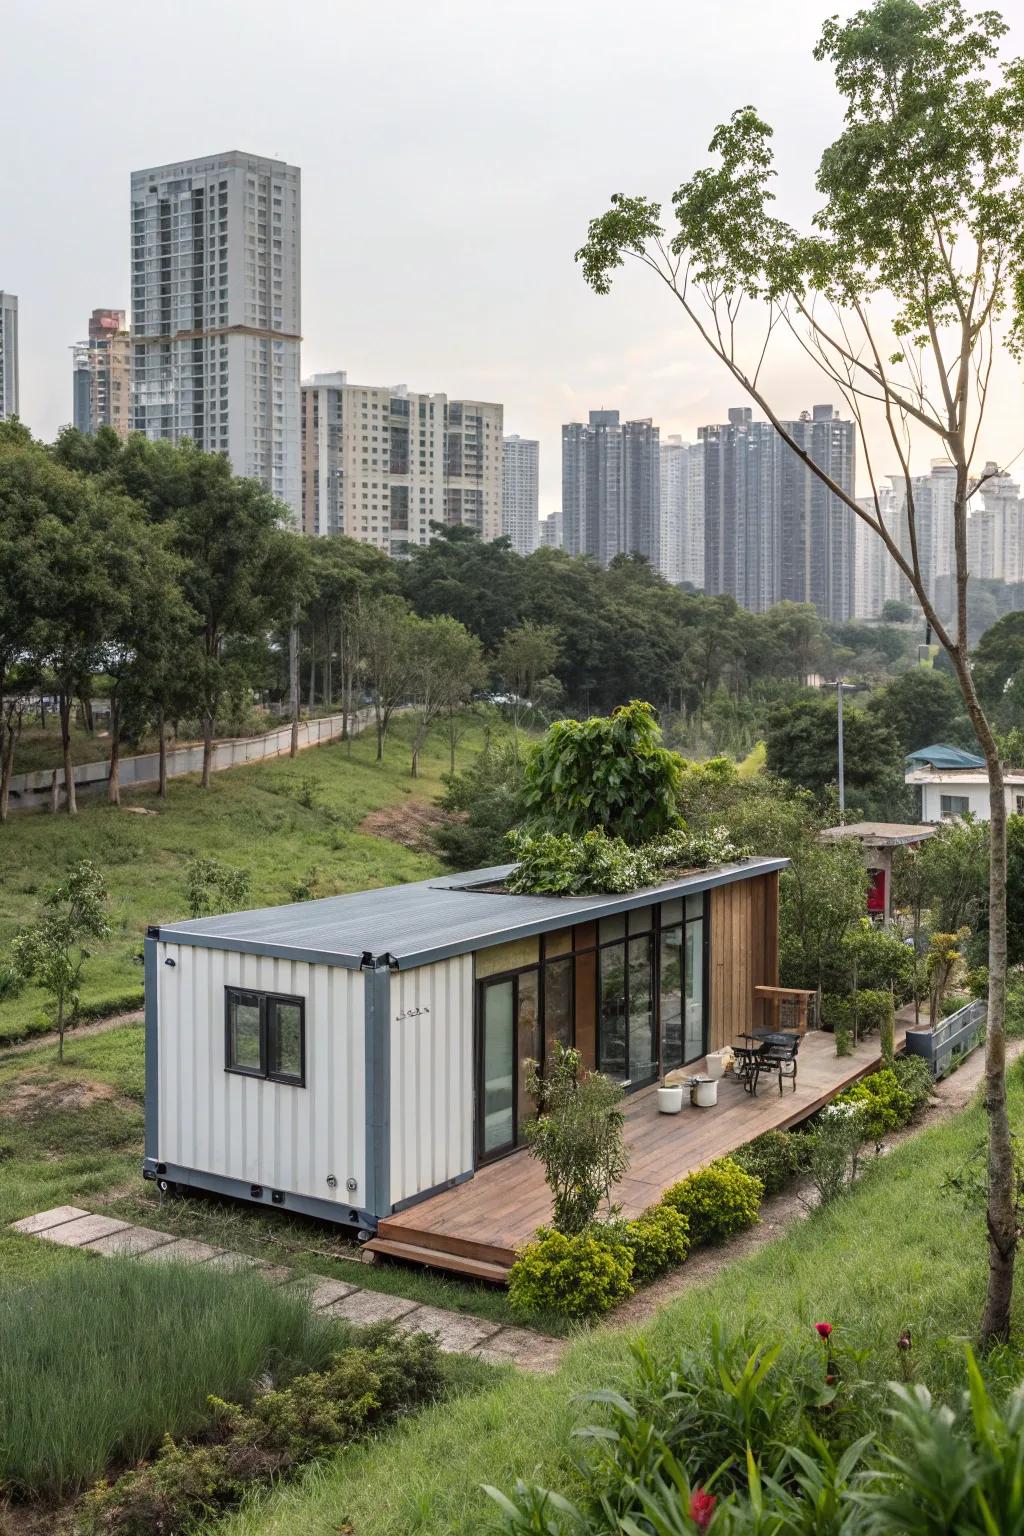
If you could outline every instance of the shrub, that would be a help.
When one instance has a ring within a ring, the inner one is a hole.
[[[584,1319],[607,1312],[632,1292],[633,1253],[628,1246],[594,1229],[571,1235],[541,1227],[533,1241],[520,1252],[509,1274],[509,1301],[514,1311],[521,1316],[547,1311],[556,1312],[566,1317]]]
[[[823,1028],[834,1032],[841,1028],[845,1028],[852,1033],[852,1010],[849,998],[826,992],[821,998],[821,1022]]]
[[[889,1132],[907,1123],[914,1113],[915,1103],[911,1095],[902,1088],[892,1067],[884,1067],[852,1085],[837,1096],[837,1103],[853,1103],[864,1111],[864,1134],[878,1142]]]
[[[696,1246],[720,1242],[756,1223],[764,1189],[761,1180],[745,1171],[733,1159],[725,1158],[716,1161],[686,1177],[668,1189],[663,1196],[663,1201],[686,1217],[691,1241]]]
[[[202,856],[191,859],[186,865],[185,874],[186,895],[191,919],[243,909],[250,896],[251,880],[248,871],[229,866],[213,856]]]
[[[443,1382],[436,1343],[424,1335],[398,1336],[388,1329],[367,1330],[364,1343],[333,1354],[323,1370],[297,1376],[290,1385],[258,1395],[248,1407],[211,1397],[212,1421],[206,1443],[178,1445],[168,1437],[150,1466],[127,1472],[112,1485],[100,1482],[83,1500],[80,1531],[125,1536],[152,1536],[186,1528],[238,1501],[248,1486],[266,1482],[365,1433],[402,1412],[439,1397]]]
[[[669,833],[657,840],[633,847],[598,828],[579,836],[545,831],[535,835],[516,829],[509,834],[508,847],[518,866],[506,883],[511,891],[536,894],[624,893],[655,884],[667,869],[703,867],[738,857],[740,852],[722,828],[712,828],[693,836],[682,831]]]
[[[821,1204],[826,1204],[835,1199],[853,1183],[857,1176],[860,1152],[865,1136],[865,1111],[861,1104],[837,1101],[824,1108],[810,1127],[802,1133],[807,1174],[818,1193]]]
[[[801,1140],[785,1130],[768,1130],[730,1155],[733,1160],[743,1171],[762,1181],[765,1197],[777,1194],[799,1175],[801,1168]]]
[[[894,1005],[892,995],[889,991],[880,989],[861,989],[854,995],[853,1010],[856,1017],[858,1033],[862,1036],[877,1031],[881,1036],[887,1025],[891,1030],[894,1018]]]
[[[546,1076],[533,1072],[527,1089],[538,1105],[539,1114],[526,1125],[526,1138],[532,1154],[544,1165],[546,1182],[553,1193],[554,1228],[569,1235],[584,1231],[596,1217],[602,1201],[608,1201],[612,1185],[622,1178],[629,1165],[624,1142],[623,1089],[602,1074],[582,1072],[582,1059],[578,1051],[557,1046]]]
[[[892,1070],[901,1091],[909,1096],[912,1102],[911,1117],[920,1112],[930,1100],[934,1092],[934,1078],[930,1064],[923,1057],[906,1055],[894,1059]]]
[[[622,1241],[632,1251],[632,1278],[635,1285],[647,1284],[672,1268],[682,1264],[686,1259],[690,1245],[687,1219],[682,1213],[667,1205],[660,1204],[651,1207],[635,1219],[620,1224]]]

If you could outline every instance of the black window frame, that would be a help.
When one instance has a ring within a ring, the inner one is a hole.
[[[294,1087],[306,1088],[306,998],[240,986],[228,985],[225,990],[224,1026],[225,1052],[225,1072]],[[270,1071],[270,1036],[272,1027],[271,1016],[273,1006],[282,1003],[299,1008],[299,1039],[300,1071],[298,1075]],[[248,1067],[232,1063],[231,1003],[236,998],[258,999],[260,1068]]]

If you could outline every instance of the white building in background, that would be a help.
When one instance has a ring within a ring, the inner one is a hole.
[[[704,510],[703,489],[704,445],[684,443],[680,435],[670,435],[660,442],[660,572],[672,584],[688,583],[702,589],[704,580]]]
[[[0,289],[0,420],[19,414],[19,317],[17,296]]]
[[[510,539],[514,550],[521,555],[529,555],[537,548],[539,537],[539,441],[524,439],[514,434],[503,439],[502,496],[502,516],[501,533]]]
[[[110,427],[122,440],[131,432],[131,344],[123,310],[101,308],[93,310],[88,323],[88,339],[73,346],[73,426],[87,435],[93,435],[102,427]]]
[[[985,465],[981,485],[968,502],[968,552],[970,573],[977,578],[1016,582],[1024,580],[1024,541],[1022,537],[1022,520],[1024,513],[1019,484],[1010,475],[998,473],[998,466],[990,462]]]
[[[854,618],[865,620],[878,619],[886,600],[902,598],[906,582],[879,534],[869,527],[862,518],[856,517],[854,532]],[[884,526],[891,532],[897,528],[898,512],[902,512],[902,497],[898,498],[893,485],[878,487],[878,507],[873,497],[857,497],[858,504],[874,519],[880,512]]]
[[[427,544],[433,524],[469,523],[485,538],[494,539],[501,534],[502,405],[449,400],[443,393],[427,394],[410,391],[404,386],[368,386],[349,383],[344,372],[315,375],[301,385],[301,526],[310,536],[343,533],[394,554],[408,544]]]
[[[300,510],[300,168],[238,151],[133,172],[131,175],[132,367],[132,427],[151,439],[192,440],[202,449],[227,455],[236,474],[259,480],[298,514]]]
[[[563,540],[562,513],[560,509],[550,513],[539,520],[539,547],[546,547],[561,548]]]

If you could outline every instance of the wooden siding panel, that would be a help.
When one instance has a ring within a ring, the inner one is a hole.
[[[597,960],[596,952],[592,951],[575,956],[575,1045],[581,1054],[583,1066],[592,1070],[596,1068],[596,1010],[597,984],[596,980]]]
[[[716,1050],[763,1023],[764,1003],[753,995],[755,985],[777,985],[778,970],[778,876],[774,873],[715,889],[710,893],[709,1028],[709,1049]]]

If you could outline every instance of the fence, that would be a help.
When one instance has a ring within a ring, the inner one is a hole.
[[[934,1029],[908,1029],[906,1033],[906,1053],[922,1056],[929,1061],[936,1079],[944,1076],[959,1059],[968,1054],[980,1044],[985,1035],[987,1019],[987,1003],[983,1000],[971,1002],[939,1022]]]
[[[287,723],[260,736],[216,741],[213,746],[212,771],[220,771],[247,763],[285,755],[291,750],[291,724]],[[40,771],[12,776],[10,788],[10,811],[46,807],[52,790],[53,770]],[[120,758],[119,773],[121,788],[128,789],[157,783],[159,776],[159,753],[151,753]],[[342,734],[345,715],[339,714],[299,722],[298,745],[300,750],[337,740]],[[93,795],[105,789],[109,778],[109,760],[78,764],[72,769],[77,794]],[[202,771],[203,744],[168,748],[166,755],[168,779]],[[373,717],[373,710],[364,709],[351,716],[351,728],[356,731],[365,727]],[[57,770],[58,790],[65,784],[63,770]]]

